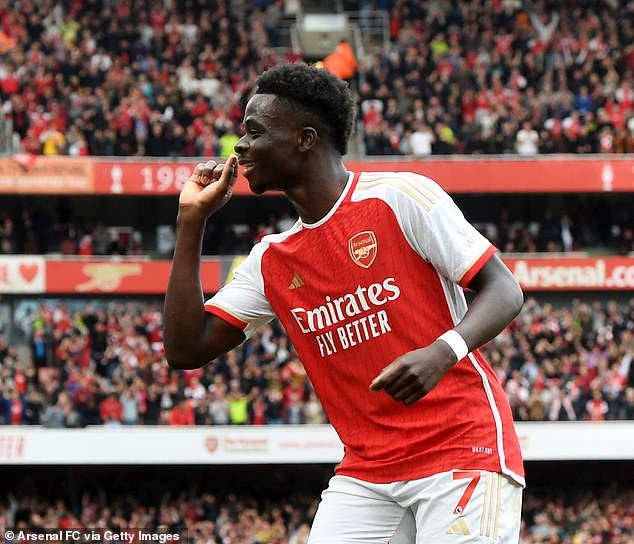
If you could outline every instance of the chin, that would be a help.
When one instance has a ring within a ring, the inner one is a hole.
[[[249,180],[248,179],[249,187],[252,193],[259,195],[264,193],[267,189],[266,187],[256,182],[251,182],[253,181]]]
[[[262,180],[255,177],[247,177],[245,176],[248,182],[250,190],[255,194],[259,195],[265,192],[271,188]]]

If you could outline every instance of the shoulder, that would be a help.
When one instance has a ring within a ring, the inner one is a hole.
[[[287,230],[280,233],[269,234],[262,237],[261,241],[255,245],[252,251],[256,250],[257,247],[259,251],[264,251],[271,246],[284,243],[289,239],[303,230],[301,221],[297,220],[292,227]]]
[[[259,261],[268,249],[277,245],[282,244],[291,238],[292,236],[297,234],[302,231],[302,223],[298,220],[291,228],[281,233],[269,234],[262,237],[262,239],[253,246],[246,260],[253,261]]]
[[[399,202],[407,202],[416,204],[426,211],[430,211],[442,200],[449,197],[439,184],[432,179],[422,175],[411,172],[361,172],[351,199],[358,201],[368,198],[380,198],[393,205]]]

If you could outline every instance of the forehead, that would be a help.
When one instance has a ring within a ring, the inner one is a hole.
[[[254,94],[246,105],[244,117],[244,122],[252,121],[256,121],[260,123],[269,123],[278,120],[283,120],[288,118],[288,113],[284,107],[283,101],[279,100],[277,96],[272,94]]]
[[[258,121],[262,121],[264,117],[268,117],[274,115],[279,108],[275,104],[277,97],[273,94],[254,94],[249,100],[244,111],[244,118],[245,122],[251,118]]]

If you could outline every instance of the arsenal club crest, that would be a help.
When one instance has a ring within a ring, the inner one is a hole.
[[[359,233],[358,233],[349,239],[349,253],[353,261],[358,265],[364,268],[369,268],[373,263],[377,254],[377,241],[374,232],[370,231],[364,231]]]
[[[216,437],[212,436],[208,436],[205,441],[205,446],[209,453],[213,453],[217,450],[218,446],[218,440]]]

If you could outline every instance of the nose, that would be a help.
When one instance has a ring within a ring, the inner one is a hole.
[[[248,135],[244,134],[238,141],[234,146],[234,150],[236,154],[240,156],[241,155],[243,154],[248,150],[249,146],[248,142],[246,140],[246,136]]]

